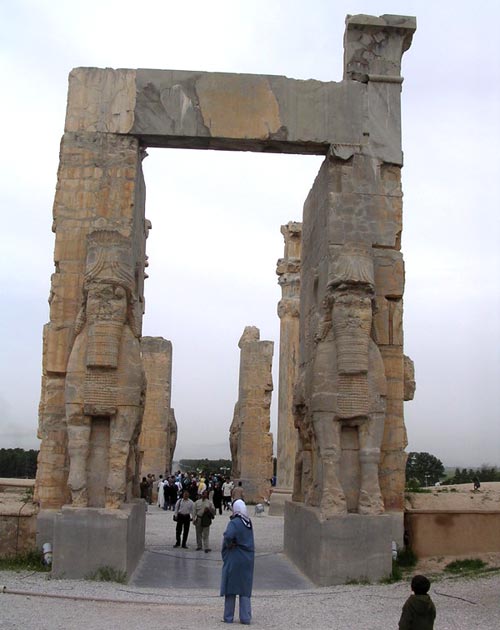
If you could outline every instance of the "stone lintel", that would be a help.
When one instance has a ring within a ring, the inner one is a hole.
[[[132,135],[148,146],[161,147],[326,155],[332,147],[335,154],[346,159],[359,152],[379,158],[382,162],[402,164],[399,116],[399,77],[400,57],[409,44],[403,34],[411,31],[407,17],[396,27],[397,18],[383,21],[377,27],[383,34],[381,43],[374,25],[358,25],[350,19],[346,41],[346,54],[355,70],[348,72],[344,81],[299,80],[281,76],[150,69],[76,68],[70,73],[66,132],[99,132]],[[394,83],[393,89],[370,87],[367,80],[352,80],[360,67],[364,71],[366,49],[375,59],[370,83]]]

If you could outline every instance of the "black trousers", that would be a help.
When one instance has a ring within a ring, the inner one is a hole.
[[[181,533],[182,535],[182,547],[186,546],[188,536],[190,527],[190,517],[191,516],[179,513],[177,517],[176,532],[176,544],[179,545],[181,544]]]

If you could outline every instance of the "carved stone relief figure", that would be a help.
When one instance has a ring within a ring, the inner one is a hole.
[[[88,235],[86,266],[82,307],[77,321],[76,336],[68,362],[65,389],[65,401],[70,463],[68,482],[74,507],[85,507],[89,505],[87,470],[92,422],[93,418],[109,418],[109,457],[106,478],[101,480],[105,488],[105,508],[118,508],[127,498],[127,484],[130,492],[134,492],[132,477],[137,476],[138,456],[136,445],[143,414],[145,386],[138,335],[134,321],[134,293],[135,285],[133,269],[130,259],[130,244],[119,232],[111,230],[97,230]]]
[[[381,444],[384,430],[386,383],[383,362],[379,349],[371,337],[374,290],[374,271],[370,248],[356,244],[346,244],[338,249],[330,271],[326,297],[323,302],[324,313],[316,338],[312,400],[312,421],[320,462],[320,478],[322,482],[320,505],[322,516],[326,518],[347,511],[346,492],[341,480],[349,478],[349,471],[341,471],[343,428],[355,429],[359,446],[359,488],[356,488],[357,512],[363,514],[378,514],[384,511],[378,476]]]

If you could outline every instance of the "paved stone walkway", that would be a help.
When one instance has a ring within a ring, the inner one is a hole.
[[[229,511],[216,516],[211,527],[210,536],[211,552],[196,551],[195,528],[190,528],[187,550],[180,548],[172,548],[175,541],[175,524],[172,520],[172,512],[160,510],[155,506],[150,506],[146,518],[146,552],[130,581],[131,585],[139,587],[172,588],[209,588],[218,587],[222,570],[221,548],[222,534],[229,520]],[[314,587],[313,583],[300,572],[283,553],[283,517],[253,516],[256,551],[254,582],[254,590],[259,591],[271,590],[308,589]]]

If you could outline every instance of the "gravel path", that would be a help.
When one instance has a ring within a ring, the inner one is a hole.
[[[100,583],[81,580],[50,580],[47,574],[0,572],[0,622],[1,630],[36,628],[43,630],[134,630],[139,628],[192,630],[221,628],[222,601],[218,594],[218,583],[181,589],[144,588],[110,583]],[[396,629],[402,605],[409,594],[407,582],[388,585],[352,585],[294,590],[258,591],[252,596],[253,618],[252,625],[257,628],[275,628],[379,630]],[[431,594],[437,608],[436,630],[498,630],[500,626],[500,573],[476,579],[444,579],[433,583]],[[265,516],[253,519],[258,554],[278,553],[282,550],[283,518]],[[151,508],[147,516],[147,546],[152,549],[170,548],[174,541],[174,525],[170,513]],[[220,549],[220,538],[228,517],[224,515],[215,519],[211,535],[214,558]]]

